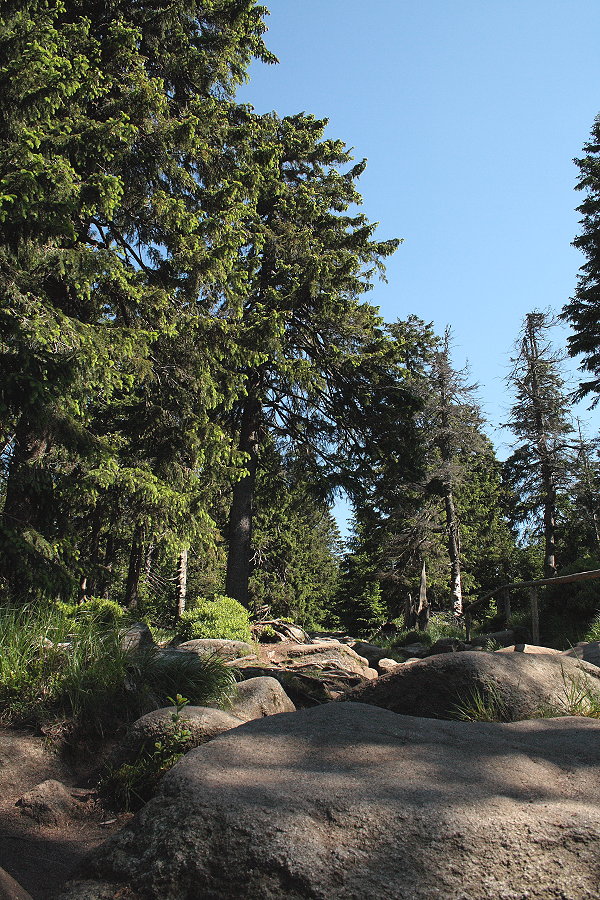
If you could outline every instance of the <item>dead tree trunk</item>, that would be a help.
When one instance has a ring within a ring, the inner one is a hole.
[[[429,623],[430,609],[427,593],[426,565],[424,560],[423,562],[420,581],[419,596],[419,600],[416,618],[417,626],[420,631],[426,631]]]
[[[187,583],[188,553],[188,549],[185,548],[180,551],[178,562],[177,577],[177,591],[176,614],[176,619],[179,620],[186,607]]]

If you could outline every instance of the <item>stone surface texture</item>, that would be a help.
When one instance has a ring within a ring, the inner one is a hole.
[[[251,644],[243,641],[219,639],[195,639],[180,643],[176,649],[184,651],[193,652],[201,656],[209,656],[216,655],[225,660],[234,660],[253,653],[254,649]]]
[[[236,696],[228,712],[242,721],[247,721],[284,712],[293,712],[296,708],[279,682],[275,678],[267,676],[261,676],[248,679],[237,685]]]
[[[31,895],[14,879],[7,873],[4,869],[0,868],[0,900],[32,900]]]
[[[600,641],[585,641],[577,644],[572,648],[564,652],[564,655],[574,657],[585,661],[600,668]]]
[[[165,777],[161,792],[120,832],[99,848],[61,897],[65,900],[105,900],[119,896],[131,900],[238,900],[243,896],[263,900],[426,900],[597,900],[600,880],[600,822],[598,764],[600,720],[566,718],[503,724],[447,722],[401,716],[373,706],[339,703],[253,721],[189,753]]]
[[[474,651],[436,655],[404,666],[374,681],[357,687],[347,695],[348,699],[383,707],[401,714],[445,719],[457,718],[457,707],[470,703],[477,694],[501,704],[503,713],[502,718],[508,721],[517,721],[538,716],[541,709],[551,706],[560,711],[568,712],[568,700],[574,686],[588,689],[600,698],[600,669],[583,661],[558,654],[547,655]]]

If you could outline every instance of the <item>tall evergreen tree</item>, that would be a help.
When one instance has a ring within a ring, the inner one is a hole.
[[[584,192],[585,198],[577,209],[582,215],[580,222],[582,230],[572,243],[586,256],[586,261],[581,268],[575,295],[564,307],[562,317],[569,322],[574,332],[568,339],[569,351],[572,356],[583,355],[582,369],[592,375],[592,379],[582,382],[579,391],[580,396],[600,394],[600,115],[595,120],[589,141],[584,146],[583,151],[585,155],[574,161],[579,169],[579,178],[576,189]]]
[[[520,498],[523,519],[533,516],[542,525],[544,545],[544,577],[552,577],[557,574],[556,542],[557,493],[567,479],[569,466],[569,445],[568,436],[572,431],[567,397],[561,372],[561,354],[553,349],[548,333],[555,322],[547,312],[533,311],[527,315],[517,342],[517,350],[509,380],[514,391],[515,399],[507,425],[517,437],[517,448],[507,463],[507,470]]]
[[[342,468],[341,461],[359,463],[366,452],[365,435],[368,409],[372,421],[387,415],[389,423],[407,407],[396,378],[390,374],[399,369],[374,308],[361,300],[382,260],[396,248],[398,241],[374,241],[374,227],[362,214],[348,214],[349,206],[361,202],[354,183],[364,168],[363,162],[342,173],[338,170],[352,159],[342,142],[322,139],[326,123],[304,114],[280,119],[274,114],[257,119],[257,153],[262,160],[263,176],[258,195],[257,215],[246,220],[248,239],[239,259],[241,299],[230,297],[223,314],[241,317],[240,345],[248,355],[244,369],[245,397],[235,408],[234,424],[246,463],[246,475],[234,484],[230,519],[227,593],[247,604],[251,564],[252,518],[259,450],[264,434],[293,443],[308,467],[326,472]]]
[[[0,418],[7,477],[2,522],[4,575],[23,587],[34,562],[64,561],[69,552],[60,476],[96,472],[101,485],[113,479],[121,437],[116,443],[89,426],[97,408],[127,395],[134,380],[147,377],[154,367],[156,341],[189,326],[190,305],[206,312],[206,300],[226,278],[237,251],[240,209],[247,209],[248,188],[225,177],[231,145],[239,140],[238,112],[228,100],[253,54],[270,60],[261,41],[263,8],[248,0],[203,4],[177,2],[103,4],[92,0],[49,2],[5,3],[0,49],[4,65],[0,72],[2,142],[0,146],[0,283],[4,299],[0,320]],[[215,393],[214,378],[203,387],[205,397]]]

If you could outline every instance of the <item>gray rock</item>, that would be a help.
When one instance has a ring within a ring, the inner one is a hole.
[[[240,667],[240,673],[248,680],[259,677],[268,677],[276,679],[297,708],[304,708],[340,699],[350,690],[367,680],[357,675],[350,675],[339,672],[327,674],[313,675],[303,671],[272,667],[262,667],[254,665]]]
[[[506,647],[512,645],[525,643],[531,639],[530,631],[526,628],[521,626],[514,626],[514,627],[500,631],[484,634],[471,636],[471,645],[485,647],[491,642],[502,647]]]
[[[108,762],[108,768],[115,769],[125,764],[131,764],[144,751],[151,752],[156,742],[162,740],[173,731],[175,724],[173,720],[174,706],[150,712],[133,723],[128,730],[125,737],[113,752]],[[188,745],[190,749],[211,740],[218,735],[240,725],[243,720],[229,712],[218,709],[188,705],[180,713],[178,724],[183,725],[190,734]]]
[[[79,810],[78,803],[68,788],[62,783],[53,779],[48,779],[24,794],[16,803],[22,813],[32,819],[39,824],[54,826],[59,826],[75,817]]]
[[[272,635],[271,640],[278,641],[282,641],[291,640],[301,644],[310,642],[310,638],[306,632],[300,626],[286,622],[280,619],[263,619],[252,624],[252,630],[255,636],[260,640],[263,632]]]
[[[219,639],[196,639],[180,643],[177,649],[181,651],[193,652],[201,656],[209,656],[216,655],[227,661],[234,660],[253,653],[254,649],[250,644],[242,641]]]
[[[31,895],[14,879],[4,869],[0,868],[0,900],[32,900]]]
[[[377,678],[377,672],[369,667],[368,661],[345,644],[333,642],[325,642],[306,645],[293,646],[287,650],[285,659],[281,659],[278,664],[282,667],[292,671],[300,669],[357,675],[369,679]]]
[[[434,656],[401,667],[391,674],[380,677],[377,681],[361,685],[348,694],[349,700],[380,706],[401,714],[447,719],[456,718],[456,707],[470,701],[476,693],[493,701],[500,708],[504,721],[515,721],[535,717],[543,707],[550,705],[567,713],[569,696],[574,684],[587,688],[600,698],[600,670],[582,661],[559,655],[543,655],[519,653],[495,653],[479,651],[468,651]]]
[[[376,668],[380,660],[386,658],[387,654],[390,650],[384,650],[382,647],[362,641],[354,641],[351,645],[352,649],[363,658],[367,659],[369,666]]]
[[[122,633],[121,640],[121,645],[124,650],[131,651],[153,647],[155,644],[150,630],[147,624],[143,623],[135,623]]]
[[[390,673],[394,671],[400,666],[405,664],[389,658],[381,658],[377,664],[377,668],[380,674],[386,674]]]
[[[503,653],[516,652],[521,652],[530,654],[545,655],[543,654],[554,655],[561,653],[558,650],[541,646],[524,643],[513,645],[499,649],[493,652]]]
[[[456,638],[441,638],[428,648],[426,656],[431,656],[446,653],[462,652],[471,649],[467,643]]]
[[[233,715],[242,720],[247,721],[284,712],[293,712],[296,708],[277,679],[272,677],[264,676],[249,679],[238,684],[235,698],[229,711]]]
[[[583,660],[600,668],[600,641],[584,641],[577,644],[572,648],[564,652],[565,656],[572,657]]]
[[[251,722],[187,754],[164,778],[162,789],[127,826],[96,851],[77,880],[62,895],[62,900],[101,900],[119,895],[150,900],[238,900],[243,897],[277,900],[443,900],[597,899],[600,849],[600,817],[597,764],[600,721],[587,719],[552,719],[506,725],[438,721],[400,716],[377,708],[343,702]]]
[[[408,658],[418,658],[420,659],[426,657],[430,651],[430,646],[423,643],[415,643],[401,646],[395,647],[396,652],[404,654]]]

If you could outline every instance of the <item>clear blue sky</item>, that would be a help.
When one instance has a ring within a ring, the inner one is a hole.
[[[380,223],[379,238],[402,237],[405,241],[388,264],[388,284],[377,284],[369,296],[389,322],[413,313],[434,324],[440,333],[448,323],[454,329],[456,365],[469,361],[496,445],[511,438],[492,429],[503,421],[509,401],[504,381],[509,355],[525,314],[534,308],[560,308],[573,292],[582,256],[569,245],[578,231],[575,155],[579,155],[600,107],[600,2],[588,0],[358,0],[264,0],[269,9],[267,45],[280,59],[279,66],[252,65],[250,82],[237,95],[262,113],[274,109],[282,116],[304,110],[330,119],[329,134],[353,146],[356,159],[368,157],[368,166],[359,183],[367,217]],[[599,429],[597,413],[591,430]]]

